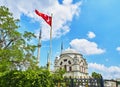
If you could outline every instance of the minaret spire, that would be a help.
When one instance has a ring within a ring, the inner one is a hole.
[[[63,50],[63,40],[61,43],[61,54]]]
[[[41,42],[41,33],[42,33],[41,29],[40,29],[38,42],[38,54],[37,54],[38,66],[40,65],[40,54]]]
[[[48,51],[47,54],[47,69],[51,68],[50,67],[49,62],[49,56],[50,58],[49,53]]]

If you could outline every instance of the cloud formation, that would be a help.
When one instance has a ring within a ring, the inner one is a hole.
[[[71,47],[74,49],[75,49],[83,54],[87,55],[100,54],[104,53],[106,51],[104,49],[98,48],[98,46],[95,42],[91,42],[86,39],[73,39],[70,43]]]
[[[10,0],[1,0],[0,3],[0,5],[4,5],[9,8],[12,13],[13,13],[14,17],[20,19],[21,15],[23,14],[39,22],[40,22],[42,29],[43,34],[42,32],[43,41],[44,40],[48,40],[49,38],[50,27],[44,22],[44,20],[39,17],[35,14],[34,10],[37,9],[42,12],[46,14],[51,15],[52,12],[53,14],[53,38],[57,38],[69,32],[70,30],[68,23],[70,23],[72,20],[74,16],[78,16],[80,13],[80,6],[82,2],[83,1],[80,1],[74,4],[71,2],[74,0],[63,0],[63,3],[61,4],[57,1],[59,0],[40,0],[42,1],[38,0],[16,0],[18,1]]]
[[[90,71],[92,72],[96,71],[95,72],[101,73],[105,80],[106,79],[115,79],[119,77],[120,77],[120,67],[116,66],[112,66],[108,67],[102,64],[93,63],[89,63],[88,66]]]
[[[120,52],[120,47],[117,47],[116,50]]]
[[[89,31],[87,35],[89,39],[90,38],[91,39],[96,37],[95,33],[90,31]]]

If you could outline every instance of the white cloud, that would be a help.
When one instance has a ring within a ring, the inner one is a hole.
[[[53,38],[60,37],[60,36],[65,34],[69,32],[70,30],[68,23],[69,21],[70,23],[75,15],[77,15],[77,17],[80,13],[80,6],[82,2],[83,1],[80,1],[74,4],[73,5],[72,0],[63,0],[63,4],[59,4],[58,0],[40,0],[42,1],[38,0],[16,0],[18,1],[10,0],[1,0],[0,3],[0,5],[4,5],[8,7],[13,14],[15,18],[19,18],[20,20],[21,15],[24,14],[29,17],[34,19],[39,22],[40,22],[42,29],[43,34],[42,32],[43,41],[44,40],[48,40],[49,38],[49,32],[50,28],[49,25],[46,24],[43,19],[39,17],[35,14],[34,10],[37,9],[42,12],[46,14],[51,15],[52,12],[53,14]]]
[[[119,51],[120,51],[120,47],[117,47],[116,50]]]
[[[102,64],[93,63],[89,63],[88,65],[90,72],[94,72],[94,71],[102,74],[102,76],[106,79],[115,79],[119,77],[120,77],[120,67],[116,66],[112,66],[108,67]]]
[[[90,38],[91,39],[96,37],[95,33],[90,31],[89,31],[87,35],[89,39]]]
[[[76,51],[80,51],[82,53],[87,55],[98,54],[104,53],[106,51],[104,49],[98,48],[98,46],[95,42],[91,42],[85,39],[75,39],[71,41],[70,44],[72,48],[78,50]]]

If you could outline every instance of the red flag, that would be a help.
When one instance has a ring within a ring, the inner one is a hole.
[[[51,26],[52,22],[52,17],[40,12],[37,10],[35,10],[35,12],[37,15],[42,17],[46,22],[48,24]]]

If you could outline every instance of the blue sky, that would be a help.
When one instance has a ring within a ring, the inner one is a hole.
[[[35,14],[34,10],[37,9],[42,12],[49,15],[53,12],[53,29],[52,50],[52,57],[51,59],[52,63],[53,63],[56,56],[60,54],[61,50],[61,43],[63,40],[64,48],[64,49],[68,49],[70,47],[80,52],[86,59],[88,63],[89,69],[89,74],[94,71],[102,74],[104,78],[110,79],[114,78],[120,78],[120,62],[119,64],[120,58],[120,38],[119,40],[120,32],[120,9],[119,11],[120,5],[119,6],[120,0],[30,0],[32,1],[26,0],[19,0],[15,2],[13,1],[15,0],[1,0],[0,3],[1,6],[4,5],[8,7],[13,14],[14,17],[20,19],[20,24],[21,28],[18,30],[21,32],[26,31],[24,30],[30,31],[38,35],[40,27],[42,30],[42,41],[41,54],[41,58],[40,65],[44,66],[45,64],[46,66],[47,57],[47,53],[49,50],[49,32],[50,28],[43,19],[39,17]],[[37,44],[37,39],[31,42],[31,44]]]

